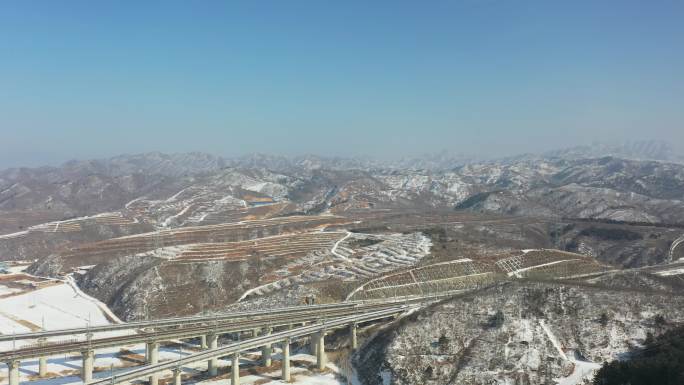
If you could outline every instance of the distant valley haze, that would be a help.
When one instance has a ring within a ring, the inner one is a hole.
[[[518,2],[461,0],[421,4],[414,2],[346,2],[332,5],[315,2],[210,2],[201,6],[172,2],[162,4],[70,2],[71,6],[49,2],[6,1],[0,8],[0,119],[0,168],[59,164],[70,159],[105,158],[125,153],[198,151],[227,156],[261,153],[288,155],[310,154],[396,159],[443,151],[488,159],[595,143],[619,144],[628,141],[663,140],[682,153],[684,110],[684,5],[676,1],[649,2],[629,1]]]

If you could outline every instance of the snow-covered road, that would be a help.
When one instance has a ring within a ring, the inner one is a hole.
[[[331,251],[332,254],[341,259],[346,261],[350,260],[348,258],[340,254],[336,251],[341,242],[342,242],[351,236],[352,234],[351,232],[347,232],[347,234],[342,238],[335,243],[332,248]]]
[[[555,347],[559,354],[564,360],[572,362],[574,365],[574,370],[569,376],[557,379],[557,385],[579,385],[583,380],[589,376],[593,376],[594,371],[600,368],[601,365],[596,363],[580,360],[577,359],[574,353],[569,356],[567,355],[558,339],[543,319],[539,319],[539,323],[552,344]]]

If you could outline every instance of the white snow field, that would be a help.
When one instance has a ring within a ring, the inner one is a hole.
[[[0,296],[2,296],[16,293],[21,292],[21,289],[11,288],[8,287],[0,284]]]
[[[656,274],[662,276],[669,276],[680,275],[684,274],[684,268],[680,267],[679,268],[675,268],[667,270],[662,270],[655,273]]]
[[[24,325],[38,330],[43,328],[47,330],[75,327],[80,327],[100,325],[105,325],[110,323],[98,306],[87,298],[79,294],[69,285],[65,283],[59,283],[55,285],[27,292],[22,294],[0,299],[0,315],[16,320],[21,320],[21,323],[15,321],[18,326]],[[9,328],[0,327],[0,334],[12,334],[14,330]]]
[[[58,282],[53,285],[0,299],[0,333],[7,334],[22,333],[44,329],[49,330],[66,328],[105,325],[110,323],[101,308],[103,306],[78,290],[76,290],[66,282]],[[81,363],[81,356],[73,355],[48,357],[48,372],[54,375],[74,373],[79,370]],[[97,352],[95,365],[109,367],[110,365],[121,366],[121,361],[114,356],[118,349],[110,349]],[[21,362],[20,379],[26,382],[38,373],[38,360],[34,359]],[[0,342],[0,350],[9,350],[31,342],[17,341]],[[68,383],[70,377],[65,377],[49,380],[43,379],[32,382],[37,384],[48,383],[55,385]],[[6,378],[7,374],[6,369],[2,364],[0,373],[0,377]],[[141,352],[144,357],[144,345],[134,347]],[[16,290],[2,286],[0,292],[5,293],[9,290]],[[73,377],[73,382],[81,382],[77,377]],[[115,333],[102,333],[100,336],[111,335]]]

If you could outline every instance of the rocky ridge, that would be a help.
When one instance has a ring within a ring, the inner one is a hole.
[[[564,383],[579,383],[605,361],[623,357],[633,347],[641,346],[649,335],[657,335],[684,320],[683,297],[661,292],[610,289],[583,285],[524,282],[502,284],[451,299],[400,320],[396,327],[381,332],[365,343],[354,359],[359,378],[363,384],[527,384],[551,384],[569,377],[573,380]],[[622,300],[627,293],[631,299],[628,303]]]

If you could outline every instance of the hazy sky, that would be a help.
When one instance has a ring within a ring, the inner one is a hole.
[[[226,156],[257,152],[284,154],[359,155],[398,157],[445,149],[473,154],[502,155],[601,141],[616,142],[638,139],[664,139],[678,146],[684,142],[684,1],[630,0],[506,1],[500,0],[404,1],[183,1],[4,1],[0,2],[0,167],[60,163],[71,158],[98,158],[123,153],[204,151]]]

